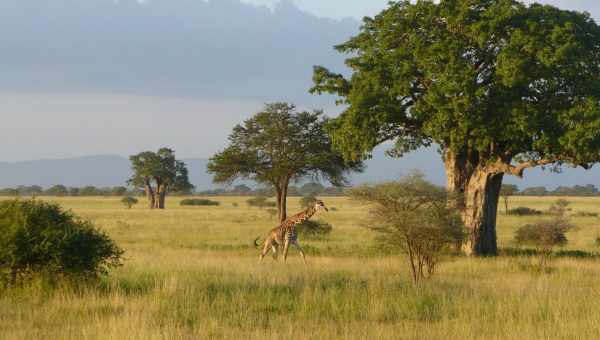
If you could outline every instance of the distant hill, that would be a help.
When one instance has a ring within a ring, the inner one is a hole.
[[[99,187],[124,185],[130,174],[130,165],[127,158],[115,155],[100,155],[66,159],[50,160],[39,160],[11,163],[0,163],[0,188],[13,187],[21,185],[39,185],[45,187],[49,187],[56,184],[77,187],[92,185]],[[401,159],[392,159],[384,155],[383,149],[379,148],[374,154],[374,158],[367,162],[368,167],[364,173],[352,176],[353,183],[375,182],[395,179],[407,174],[416,169],[424,172],[429,180],[442,186],[446,181],[442,162],[437,152],[433,149],[425,149],[408,155]],[[600,166],[596,166],[593,170],[587,171],[580,169],[565,168],[562,174],[556,174],[540,169],[529,170],[522,180],[507,175],[507,182],[517,184],[521,188],[536,186],[545,186],[552,189],[558,186],[568,186],[592,184],[600,187]],[[211,178],[206,172],[207,159],[183,159],[189,168],[191,181],[200,191],[217,187],[212,183]]]

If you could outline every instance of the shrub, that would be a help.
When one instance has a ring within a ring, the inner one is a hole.
[[[422,174],[418,173],[404,178],[397,182],[390,182],[372,186],[363,186],[352,189],[350,193],[352,197],[373,204],[374,209],[370,212],[373,218],[369,228],[381,234],[380,240],[386,245],[398,247],[407,253],[413,280],[417,284],[422,280],[434,274],[436,266],[444,252],[453,249],[463,242],[465,235],[465,230],[459,215],[449,203],[451,198],[445,189],[434,185],[424,180]]]
[[[561,216],[565,216],[567,212],[571,210],[567,207],[572,203],[564,199],[557,199],[550,207],[548,211],[549,214]]]
[[[519,207],[509,210],[508,213],[509,215],[522,216],[531,216],[542,215],[543,213],[542,211],[526,207]]]
[[[139,202],[137,198],[131,197],[125,197],[121,199],[121,203],[127,207],[129,209],[130,209],[136,204]]]
[[[540,266],[541,268],[545,267],[554,247],[559,246],[563,246],[568,242],[565,233],[574,227],[565,217],[563,213],[562,215],[557,215],[550,219],[541,221],[523,226],[516,231],[515,239],[518,244],[534,246],[540,255]]]
[[[219,206],[220,202],[210,200],[206,199],[185,199],[180,202],[181,207],[182,206]]]
[[[247,204],[252,207],[257,207],[261,209],[265,208],[266,207],[275,207],[277,203],[273,202],[269,202],[267,197],[263,196],[258,196],[247,200]]]
[[[316,237],[321,237],[329,234],[332,232],[333,228],[331,224],[318,221],[308,220],[301,223],[298,227],[298,234],[305,238]]]
[[[51,278],[64,277],[81,278],[95,278],[108,273],[108,269],[120,265],[123,252],[107,235],[94,227],[91,222],[80,219],[68,211],[64,211],[59,205],[33,200],[24,201],[13,200],[0,202],[0,278],[12,284],[18,283],[36,274],[44,274]]]

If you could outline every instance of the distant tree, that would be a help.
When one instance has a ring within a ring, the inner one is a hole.
[[[102,195],[102,191],[99,189],[93,186],[86,186],[82,188],[81,187],[79,194],[81,196],[98,196]]]
[[[546,196],[550,194],[550,193],[545,187],[541,186],[537,187],[533,187],[527,188],[520,192],[520,195],[525,196]]]
[[[571,204],[572,203],[567,200],[563,199],[558,199],[551,205],[548,211],[549,214],[562,217],[566,217],[567,213],[567,212],[571,210],[572,209],[568,208]]]
[[[123,197],[121,201],[123,205],[124,205],[129,209],[130,209],[136,204],[139,202],[137,198],[132,197],[128,196],[129,197]]]
[[[257,196],[255,197],[247,200],[247,204],[252,207],[257,207],[261,209],[268,207],[276,206],[276,203],[270,202],[268,201],[268,197],[264,196]]]
[[[243,185],[238,185],[234,187],[233,191],[235,194],[244,195],[248,194],[252,192],[252,190],[249,186],[245,185],[241,184]]]
[[[265,109],[235,128],[229,138],[230,144],[224,151],[213,156],[208,165],[208,171],[214,175],[214,181],[218,183],[231,182],[238,178],[251,179],[261,184],[270,186],[275,190],[280,222],[287,218],[287,196],[289,183],[307,177],[326,179],[335,184],[343,184],[347,182],[345,175],[349,171],[362,169],[362,162],[345,162],[341,154],[333,150],[330,139],[323,128],[327,120],[320,111],[310,112],[298,112],[294,105],[284,103],[266,104]]]
[[[164,209],[167,194],[173,191],[179,191],[184,192],[193,188],[188,178],[188,171],[185,164],[175,158],[175,154],[173,150],[167,148],[163,148],[155,152],[147,151],[130,157],[132,165],[133,175],[128,184],[144,189],[147,196],[150,209]]]
[[[330,186],[332,187],[328,187],[321,193],[329,196],[340,196],[344,194],[344,187],[340,187]]]
[[[122,196],[126,194],[128,190],[126,187],[120,186],[116,186],[111,189],[111,194],[114,196]]]
[[[501,191],[500,189],[500,194],[504,202],[505,210],[505,214],[508,214],[509,208],[509,203],[510,197],[515,195],[519,191],[518,186],[514,185],[506,184],[502,184]]]
[[[80,196],[80,189],[76,187],[72,187],[68,189],[69,195],[74,197],[79,196]]]
[[[397,182],[392,182],[375,185],[363,185],[350,190],[350,195],[355,199],[373,204],[372,217],[369,221],[369,228],[381,234],[381,242],[395,247],[399,247],[408,254],[409,264],[413,280],[416,284],[433,274],[440,257],[444,250],[456,249],[463,241],[465,234],[464,226],[457,211],[447,203],[451,201],[445,188],[439,187],[425,181],[421,174],[415,174],[404,178]]]
[[[67,196],[69,193],[68,189],[63,185],[56,185],[51,187],[45,191],[45,194],[51,196]]]
[[[322,193],[325,189],[325,188],[322,184],[314,182],[310,182],[303,185],[299,189],[301,194],[306,195],[318,195]]]
[[[588,168],[600,161],[600,62],[600,28],[588,13],[562,10],[552,6],[511,1],[472,0],[468,1],[443,0],[439,1],[396,1],[374,18],[365,18],[359,34],[336,48],[349,56],[345,63],[351,70],[350,76],[331,72],[323,67],[315,67],[313,92],[336,94],[346,110],[328,126],[334,143],[349,160],[365,159],[377,145],[393,141],[395,146],[389,153],[395,157],[424,146],[439,145],[446,169],[449,190],[463,197],[455,203],[471,233],[464,251],[475,256],[497,254],[496,223],[500,189],[505,174],[522,177],[527,168],[567,163]]]

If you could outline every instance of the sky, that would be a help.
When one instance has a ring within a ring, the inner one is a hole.
[[[224,147],[232,127],[259,109],[265,101],[289,100],[304,108],[323,108],[330,114],[336,113],[332,98],[313,99],[307,93],[312,65],[322,61],[328,66],[340,67],[342,59],[330,47],[344,41],[358,25],[358,21],[339,23],[315,19],[289,8],[280,9],[281,23],[275,18],[265,19],[267,14],[246,8],[240,17],[255,21],[247,23],[265,38],[251,41],[258,48],[251,53],[238,55],[235,46],[247,39],[243,35],[244,25],[227,12],[221,21],[228,25],[196,28],[205,35],[188,28],[196,24],[193,20],[181,20],[181,29],[193,43],[195,38],[204,42],[197,50],[185,49],[179,51],[167,21],[163,21],[170,0],[146,0],[163,2],[161,13],[151,13],[165,29],[157,33],[143,31],[130,33],[133,38],[109,44],[91,62],[83,53],[96,53],[95,47],[104,46],[105,40],[83,35],[85,31],[68,26],[63,19],[38,23],[39,27],[24,26],[26,30],[37,32],[53,31],[55,35],[27,38],[10,32],[24,20],[2,17],[8,5],[10,10],[23,5],[23,13],[34,13],[26,9],[34,0],[3,0],[0,4],[0,33],[12,34],[11,45],[17,52],[0,49],[0,128],[0,161],[11,162],[34,159],[63,158],[98,154],[126,155],[167,145],[176,150],[181,158],[208,157]],[[291,0],[299,9],[321,18],[341,19],[375,14],[385,7],[387,0]],[[590,11],[596,18],[600,18],[600,2],[596,0],[549,0],[544,2],[565,8]],[[100,20],[95,25],[105,30],[113,29],[118,37],[126,27],[106,25]],[[242,0],[248,3],[276,8],[276,0]],[[65,17],[76,17],[83,11],[70,13],[66,7],[50,8]],[[206,79],[200,86],[194,88],[195,77]],[[66,0],[56,0],[44,4],[64,4]],[[306,48],[301,43],[317,46],[313,51]],[[76,25],[94,26],[83,20]],[[237,0],[212,0],[233,3]],[[291,17],[297,22],[285,22]],[[238,24],[237,30],[228,30]]]

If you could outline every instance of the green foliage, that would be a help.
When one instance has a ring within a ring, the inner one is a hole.
[[[121,203],[127,207],[129,209],[130,209],[136,204],[138,204],[138,199],[130,196],[126,197],[124,197],[121,199]]]
[[[91,222],[81,220],[69,212],[63,210],[59,205],[32,200],[27,201],[13,200],[0,202],[0,277],[13,284],[37,274],[45,274],[55,278],[60,276],[94,278],[107,273],[108,269],[119,265],[123,251],[104,233],[95,228]]]
[[[566,216],[567,212],[571,210],[571,209],[567,207],[571,204],[570,202],[564,199],[559,199],[553,203],[550,207],[548,211],[549,214],[561,216]]]
[[[126,187],[118,186],[117,187],[113,187],[111,190],[111,194],[114,196],[124,196],[127,192],[128,191]]]
[[[558,200],[551,208],[552,218],[523,226],[516,231],[515,240],[518,244],[534,246],[540,252],[540,267],[544,267],[554,247],[559,246],[564,246],[568,241],[565,234],[574,227],[568,220],[566,216],[567,208],[570,202],[563,200]]]
[[[275,189],[279,203],[277,207],[284,210],[279,215],[285,217],[285,203],[289,183],[306,177],[323,178],[334,184],[347,183],[346,172],[362,170],[362,162],[345,162],[341,154],[332,148],[331,141],[324,128],[327,120],[321,111],[309,112],[305,111],[299,112],[294,105],[283,103],[267,104],[263,111],[258,113],[240,125],[236,126],[229,137],[230,145],[223,151],[213,156],[208,163],[208,171],[214,175],[214,181],[220,183],[224,182],[229,183],[239,178],[252,180]]]
[[[268,201],[268,197],[262,196],[257,196],[246,201],[249,206],[253,207],[257,207],[261,209],[265,208],[266,207],[275,207],[277,203]]]
[[[367,227],[381,233],[381,242],[392,246],[399,247],[409,255],[411,271],[415,284],[433,274],[442,253],[447,250],[458,247],[462,242],[465,236],[464,227],[456,210],[450,207],[448,203],[450,197],[444,188],[436,186],[424,180],[422,174],[414,174],[399,181],[380,184],[371,186],[367,185],[352,189],[350,193],[353,198],[373,204],[371,214],[373,218]]]
[[[167,148],[163,148],[155,152],[148,151],[129,157],[132,164],[133,176],[128,180],[128,184],[145,189],[148,194],[153,197],[155,204],[152,208],[164,208],[164,201],[167,194],[172,192],[183,193],[188,193],[193,189],[193,185],[189,182],[187,166],[182,161],[176,160],[174,151]]]
[[[301,223],[298,227],[298,232],[301,237],[306,239],[309,238],[320,238],[329,234],[333,231],[333,227],[331,224],[319,221],[312,220],[308,220]]]
[[[220,202],[210,200],[206,199],[185,199],[180,202],[181,207],[182,206],[219,206]]]
[[[535,160],[564,161],[588,167],[600,159],[600,66],[597,62],[600,51],[600,28],[588,14],[535,4],[529,6],[513,1],[474,0],[470,1],[441,1],[395,2],[374,18],[366,18],[359,34],[337,47],[338,51],[352,55],[345,61],[353,73],[350,79],[321,67],[315,67],[313,93],[335,93],[348,108],[329,125],[335,145],[343,151],[348,159],[361,159],[377,145],[393,139],[397,144],[392,153],[398,155],[433,142],[458,154],[468,151],[479,157],[469,159],[481,164],[490,161],[500,161],[509,167],[512,160]]]
[[[69,194],[69,190],[63,185],[55,185],[45,191],[46,196],[47,195],[54,196],[66,196]]]
[[[509,216],[510,215],[521,216],[529,216],[542,215],[543,213],[542,211],[526,207],[518,207],[508,211]]]
[[[326,188],[322,185],[323,184],[313,182],[309,182],[301,186],[300,190],[299,188],[300,193],[306,196],[311,195],[318,195],[324,192]]]

